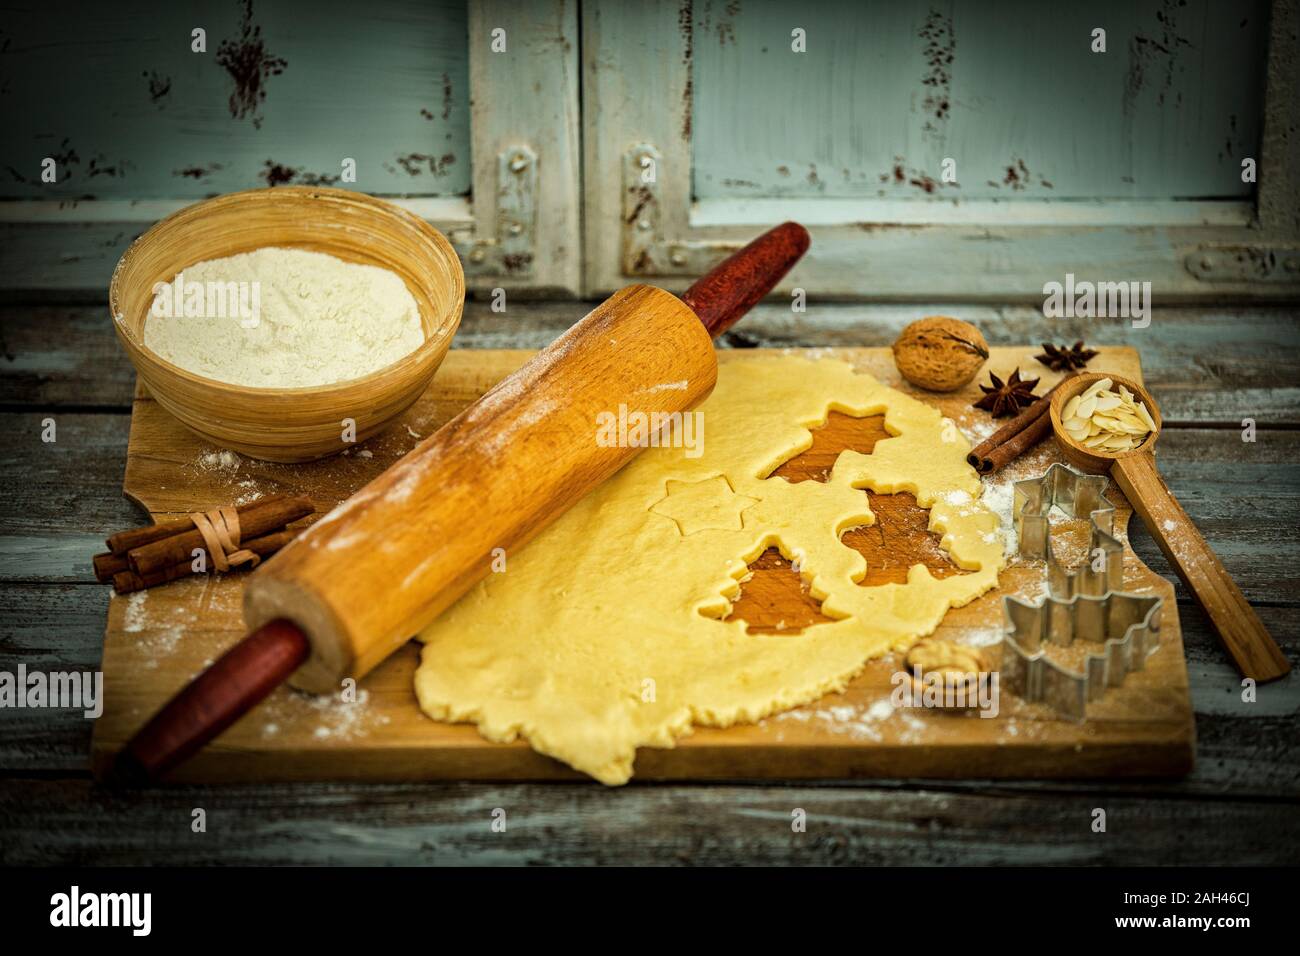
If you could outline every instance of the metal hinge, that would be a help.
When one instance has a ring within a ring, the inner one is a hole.
[[[1262,244],[1239,244],[1241,245],[1202,246],[1185,257],[1185,267],[1197,279],[1209,282],[1265,281],[1291,283],[1300,283],[1300,246],[1285,246]]]
[[[497,179],[495,229],[492,236],[475,236],[473,229],[451,233],[450,238],[462,260],[466,277],[524,277],[533,274],[536,229],[537,155],[531,147],[521,144],[509,147],[497,155]]]
[[[671,239],[665,236],[662,220],[661,195],[658,179],[662,158],[661,153],[651,145],[642,143],[634,146],[624,154],[622,183],[623,189],[622,215],[623,223],[623,273],[628,276],[693,276],[703,274],[728,255],[741,247],[742,243]]]

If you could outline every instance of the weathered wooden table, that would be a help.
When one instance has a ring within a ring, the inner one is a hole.
[[[781,785],[633,785],[613,791],[591,784],[296,785],[162,788],[119,794],[93,785],[87,769],[91,724],[76,711],[0,709],[0,862],[18,864],[298,863],[937,864],[1222,864],[1300,863],[1300,677],[1261,687],[1256,702],[1243,703],[1239,678],[1180,584],[1180,608],[1197,719],[1197,768],[1178,781],[1075,782],[899,781]],[[100,305],[46,305],[0,307],[0,420],[5,438],[3,499],[0,503],[0,669],[94,670],[99,664],[108,590],[94,581],[88,560],[108,532],[140,522],[120,491],[134,377]],[[1118,320],[1056,320],[1053,338],[1138,346],[1148,381],[1167,418],[1159,453],[1166,478],[1293,662],[1300,656],[1300,315],[1294,308],[1159,308],[1150,327],[1137,332]],[[730,346],[887,345],[908,320],[937,311],[979,322],[991,344],[1020,344],[1041,339],[1045,321],[1035,308],[820,305],[799,316],[780,305],[764,305],[727,338]],[[533,348],[543,346],[585,310],[577,303],[514,305],[503,315],[471,302],[456,347]],[[1169,572],[1161,555],[1136,520],[1131,527],[1134,549],[1153,570]],[[807,811],[807,832],[791,832],[791,810]],[[1092,832],[1093,809],[1107,810],[1107,832]],[[495,807],[508,811],[504,834],[491,827]],[[191,830],[194,809],[206,810],[206,833]],[[1256,441],[1242,442],[1243,419],[1255,421]],[[42,430],[52,418],[58,440],[42,442]]]

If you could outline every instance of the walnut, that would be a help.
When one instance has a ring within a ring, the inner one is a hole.
[[[961,388],[974,378],[989,355],[987,344],[979,330],[969,323],[946,316],[929,316],[916,321],[907,326],[893,345],[895,363],[901,375],[912,384],[931,391],[948,392]]]
[[[928,638],[922,640],[912,647],[906,658],[907,666],[914,671],[937,671],[959,673],[972,673],[989,670],[989,663],[986,655],[978,648],[936,638]]]
[[[961,698],[968,707],[977,704],[977,691],[981,682],[992,669],[987,655],[980,649],[936,638],[927,638],[917,643],[906,655],[906,664],[918,689],[929,674],[937,675],[945,690],[955,693],[959,688],[963,691]]]

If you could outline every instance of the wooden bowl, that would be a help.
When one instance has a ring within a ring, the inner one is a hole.
[[[344,419],[354,419],[357,443],[378,432],[403,412],[423,393],[446,354],[461,317],[465,291],[462,266],[450,242],[427,222],[395,206],[360,193],[315,187],[281,187],[232,193],[189,206],[155,224],[131,245],[115,268],[108,296],[117,335],[150,395],[183,424],[211,443],[257,458],[282,462],[304,462],[337,453],[351,446],[343,441]],[[167,362],[144,346],[143,330],[156,285],[199,262],[268,246],[291,247],[327,253],[348,261],[381,266],[399,274],[418,304],[425,337],[421,347],[381,370],[343,383],[297,388],[251,388],[206,378]]]
[[[1114,462],[1121,459],[1151,453],[1162,427],[1162,419],[1157,403],[1142,385],[1121,376],[1105,373],[1085,373],[1066,380],[1052,397],[1049,410],[1053,431],[1063,455],[1070,464],[1092,473],[1107,473]],[[1143,402],[1157,427],[1137,448],[1126,452],[1107,452],[1087,447],[1071,438],[1063,426],[1061,416],[1065,404],[1076,395],[1084,391],[1095,382],[1107,377],[1115,384],[1122,384],[1138,399]]]

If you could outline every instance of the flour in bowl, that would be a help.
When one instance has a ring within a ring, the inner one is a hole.
[[[273,388],[307,387],[343,382],[375,372],[419,348],[424,338],[417,302],[398,275],[380,267],[351,263],[327,254],[292,248],[266,247],[251,252],[205,261],[189,267],[168,283],[159,283],[144,329],[144,345],[168,362],[201,376],[238,385]]]

